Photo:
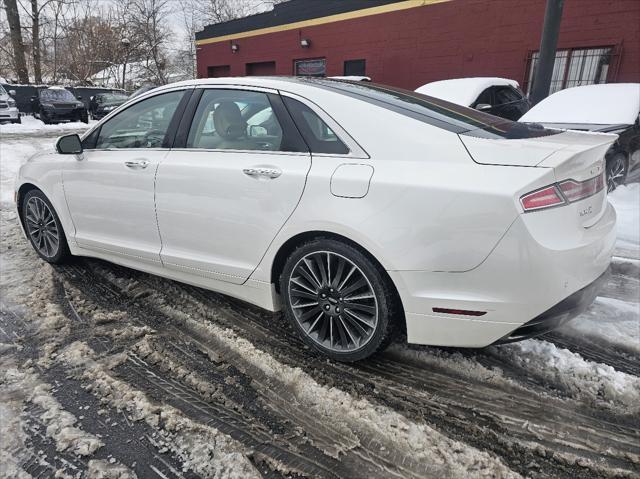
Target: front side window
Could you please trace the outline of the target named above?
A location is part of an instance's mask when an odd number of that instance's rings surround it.
[[[284,138],[283,128],[275,113],[267,93],[236,90],[209,89],[204,91],[197,107],[187,140],[186,147],[191,148],[237,150],[290,151]]]
[[[184,93],[183,91],[176,91],[154,96],[139,102],[121,112],[102,125],[99,132],[95,148],[100,149],[127,148],[162,148],[163,144],[172,118]]]

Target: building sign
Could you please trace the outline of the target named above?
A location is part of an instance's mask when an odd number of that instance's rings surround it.
[[[313,59],[311,60],[298,60],[294,62],[294,72],[296,76],[315,76],[320,77],[326,75],[326,59]]]

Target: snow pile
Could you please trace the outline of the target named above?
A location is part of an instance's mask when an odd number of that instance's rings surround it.
[[[589,310],[578,318],[566,324],[562,329],[568,332],[583,334],[587,334],[592,337],[601,338],[609,343],[622,346],[640,353],[640,304],[627,302],[612,298],[598,297]]]
[[[471,379],[491,383],[509,383],[515,385],[509,379],[505,378],[502,370],[498,368],[488,368],[479,363],[474,357],[467,357],[458,352],[450,352],[434,347],[423,347],[410,346],[405,343],[394,343],[384,352],[403,361],[408,361],[422,365],[434,366],[447,369],[455,374]]]
[[[16,176],[21,165],[26,162],[29,157],[38,152],[48,149],[52,150],[55,138],[33,138],[28,141],[22,140],[1,139],[0,144],[0,205],[9,207],[13,205],[13,196]]]
[[[22,116],[20,124],[0,124],[0,135],[9,134],[34,133],[55,133],[59,132],[61,134],[69,130],[86,130],[96,121],[90,121],[89,124],[81,122],[71,122],[45,125],[42,121],[32,116]]]
[[[640,258],[640,183],[633,183],[622,187],[619,187],[607,197],[614,207],[617,213],[617,248],[626,251],[630,251],[636,259]]]
[[[247,458],[244,447],[226,435],[211,427],[199,424],[185,417],[181,412],[170,406],[152,403],[143,392],[133,389],[130,385],[111,376],[106,367],[95,361],[95,355],[92,349],[83,342],[75,342],[66,348],[59,357],[65,364],[82,369],[81,378],[90,382],[88,389],[105,403],[129,414],[131,420],[142,420],[159,431],[159,441],[166,450],[170,450],[182,460],[185,471],[192,470],[203,477],[219,479],[257,479],[261,477]]]
[[[137,479],[137,475],[127,467],[117,462],[110,462],[106,460],[89,460],[88,467],[86,474],[87,479]]]
[[[551,342],[532,339],[500,347],[499,352],[509,356],[510,360],[532,374],[536,375],[552,383],[561,385],[571,396],[594,403],[600,403],[604,402],[622,409],[626,413],[634,414],[640,412],[640,378],[618,371],[608,365],[585,360],[580,355],[563,348],[559,348]]]
[[[93,454],[98,449],[104,445],[102,441],[92,434],[83,431],[74,425],[77,423],[76,417],[72,414],[64,410],[58,401],[50,394],[48,385],[40,384],[34,388],[30,400],[45,411],[40,418],[47,427],[46,432],[47,436],[53,438],[56,444],[57,451],[69,451],[77,455],[86,456]]]
[[[3,371],[0,381],[0,445],[0,477],[20,479],[26,479],[32,477],[23,471],[20,465],[26,462],[34,454],[26,446],[27,437],[22,418],[22,414],[25,392],[31,378],[24,372],[20,371],[6,361],[0,361],[0,366]]]

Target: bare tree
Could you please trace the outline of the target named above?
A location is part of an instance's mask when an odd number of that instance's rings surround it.
[[[21,83],[28,83],[29,81],[27,66],[25,58],[25,49],[22,36],[20,19],[16,0],[4,0],[5,8],[10,31],[10,35],[13,52],[15,70],[18,78]]]

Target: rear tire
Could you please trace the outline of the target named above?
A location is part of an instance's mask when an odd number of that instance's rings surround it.
[[[382,268],[358,249],[348,244],[328,238],[318,238],[299,246],[288,258],[280,278],[280,290],[284,304],[285,315],[306,344],[334,360],[348,362],[361,360],[385,348],[393,338],[396,331],[396,322],[402,313],[389,280]]]
[[[21,215],[25,231],[36,253],[44,260],[50,263],[56,264],[65,263],[71,256],[61,222],[48,198],[39,190],[29,190],[25,195],[21,205]]]

